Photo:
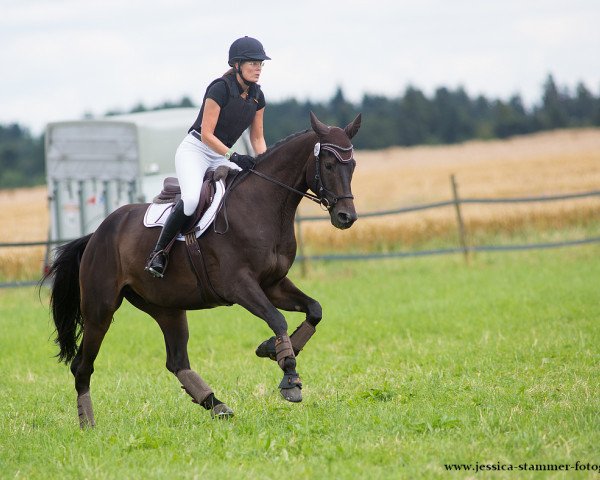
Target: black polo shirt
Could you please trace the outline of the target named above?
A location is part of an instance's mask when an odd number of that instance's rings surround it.
[[[222,108],[228,103],[228,91],[225,82],[216,82],[210,87],[206,93],[206,98],[211,98]],[[264,94],[259,88],[257,111],[265,107],[266,105]],[[251,84],[248,93],[248,98],[255,98],[257,89],[255,84]],[[240,84],[236,81],[240,94],[244,91]]]
[[[265,107],[266,102],[259,84],[250,84],[247,99],[242,98],[243,89],[233,74],[227,74],[222,77],[213,81],[207,88],[200,111],[195,121],[188,131],[188,133],[194,130],[201,133],[201,126],[206,97],[213,99],[221,108],[214,133],[219,140],[230,148],[242,134],[244,130],[250,126],[257,111]]]

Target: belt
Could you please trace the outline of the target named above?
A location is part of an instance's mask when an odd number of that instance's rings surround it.
[[[191,130],[190,133],[190,134],[196,138],[200,141],[202,141],[201,134],[195,130]]]

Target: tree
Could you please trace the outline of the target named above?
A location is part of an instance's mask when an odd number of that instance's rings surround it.
[[[568,124],[568,113],[566,107],[566,98],[568,98],[568,92],[561,93],[555,83],[552,75],[548,75],[547,79],[544,85],[542,101],[542,107],[538,110],[537,115],[542,128],[544,129],[565,128]]]
[[[568,99],[567,107],[569,116],[575,126],[587,126],[592,125],[595,111],[597,107],[597,102],[591,93],[584,84],[580,82],[576,88],[576,97]]]
[[[43,137],[33,138],[28,130],[16,124],[6,126],[0,125],[0,188],[12,188],[40,184],[44,182],[44,172]]]
[[[336,125],[344,127],[352,121],[357,114],[353,105],[345,99],[341,86],[338,86],[334,95],[328,104],[331,121],[330,123]]]
[[[406,90],[403,98],[400,103],[400,107],[403,113],[399,133],[402,145],[414,145],[426,143],[431,143],[433,140],[433,134],[431,129],[434,112],[431,103],[419,89],[409,86]]]
[[[456,143],[473,137],[475,129],[474,123],[469,113],[470,103],[468,96],[462,87],[455,92],[453,92],[444,87],[436,89],[433,103],[434,117],[432,121],[434,135],[437,141],[445,143]]]
[[[520,95],[515,95],[506,103],[500,100],[496,101],[493,109],[494,113],[494,132],[496,137],[504,138],[516,135],[528,133],[531,128]]]

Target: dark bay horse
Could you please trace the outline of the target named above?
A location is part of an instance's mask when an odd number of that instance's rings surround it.
[[[53,277],[50,303],[57,334],[56,341],[60,348],[58,359],[69,364],[75,379],[79,419],[81,428],[95,424],[90,393],[90,383],[94,362],[114,314],[124,298],[154,318],[162,330],[166,346],[166,368],[175,375],[194,402],[204,406],[213,416],[226,417],[232,415],[232,410],[216,398],[211,388],[190,366],[187,350],[189,336],[186,311],[237,303],[267,323],[275,335],[258,346],[257,355],[277,361],[284,374],[279,387],[283,398],[293,402],[301,402],[301,381],[296,369],[296,356],[313,334],[323,314],[320,304],[297,288],[286,276],[297,254],[293,220],[302,195],[311,196],[327,208],[332,224],[339,229],[350,228],[357,218],[350,187],[355,164],[351,140],[360,127],[360,115],[344,129],[325,125],[311,113],[311,130],[295,134],[279,142],[257,158],[257,166],[229,194],[227,201],[228,231],[220,235],[210,229],[198,239],[203,254],[206,273],[212,287],[212,295],[201,288],[183,242],[177,242],[170,253],[169,267],[163,280],[155,278],[144,271],[145,261],[156,241],[160,230],[143,227],[143,217],[149,204],[127,204],[108,216],[95,232],[60,247],[47,277]],[[286,320],[280,310],[305,312],[306,318],[290,337]]]

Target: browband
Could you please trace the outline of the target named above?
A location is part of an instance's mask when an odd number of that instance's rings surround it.
[[[314,153],[315,157],[318,157],[321,150],[326,150],[334,154],[338,161],[345,163],[350,162],[353,158],[353,146],[345,147],[329,143],[323,143],[323,144],[316,142],[314,149]],[[345,155],[349,158],[344,158]]]

